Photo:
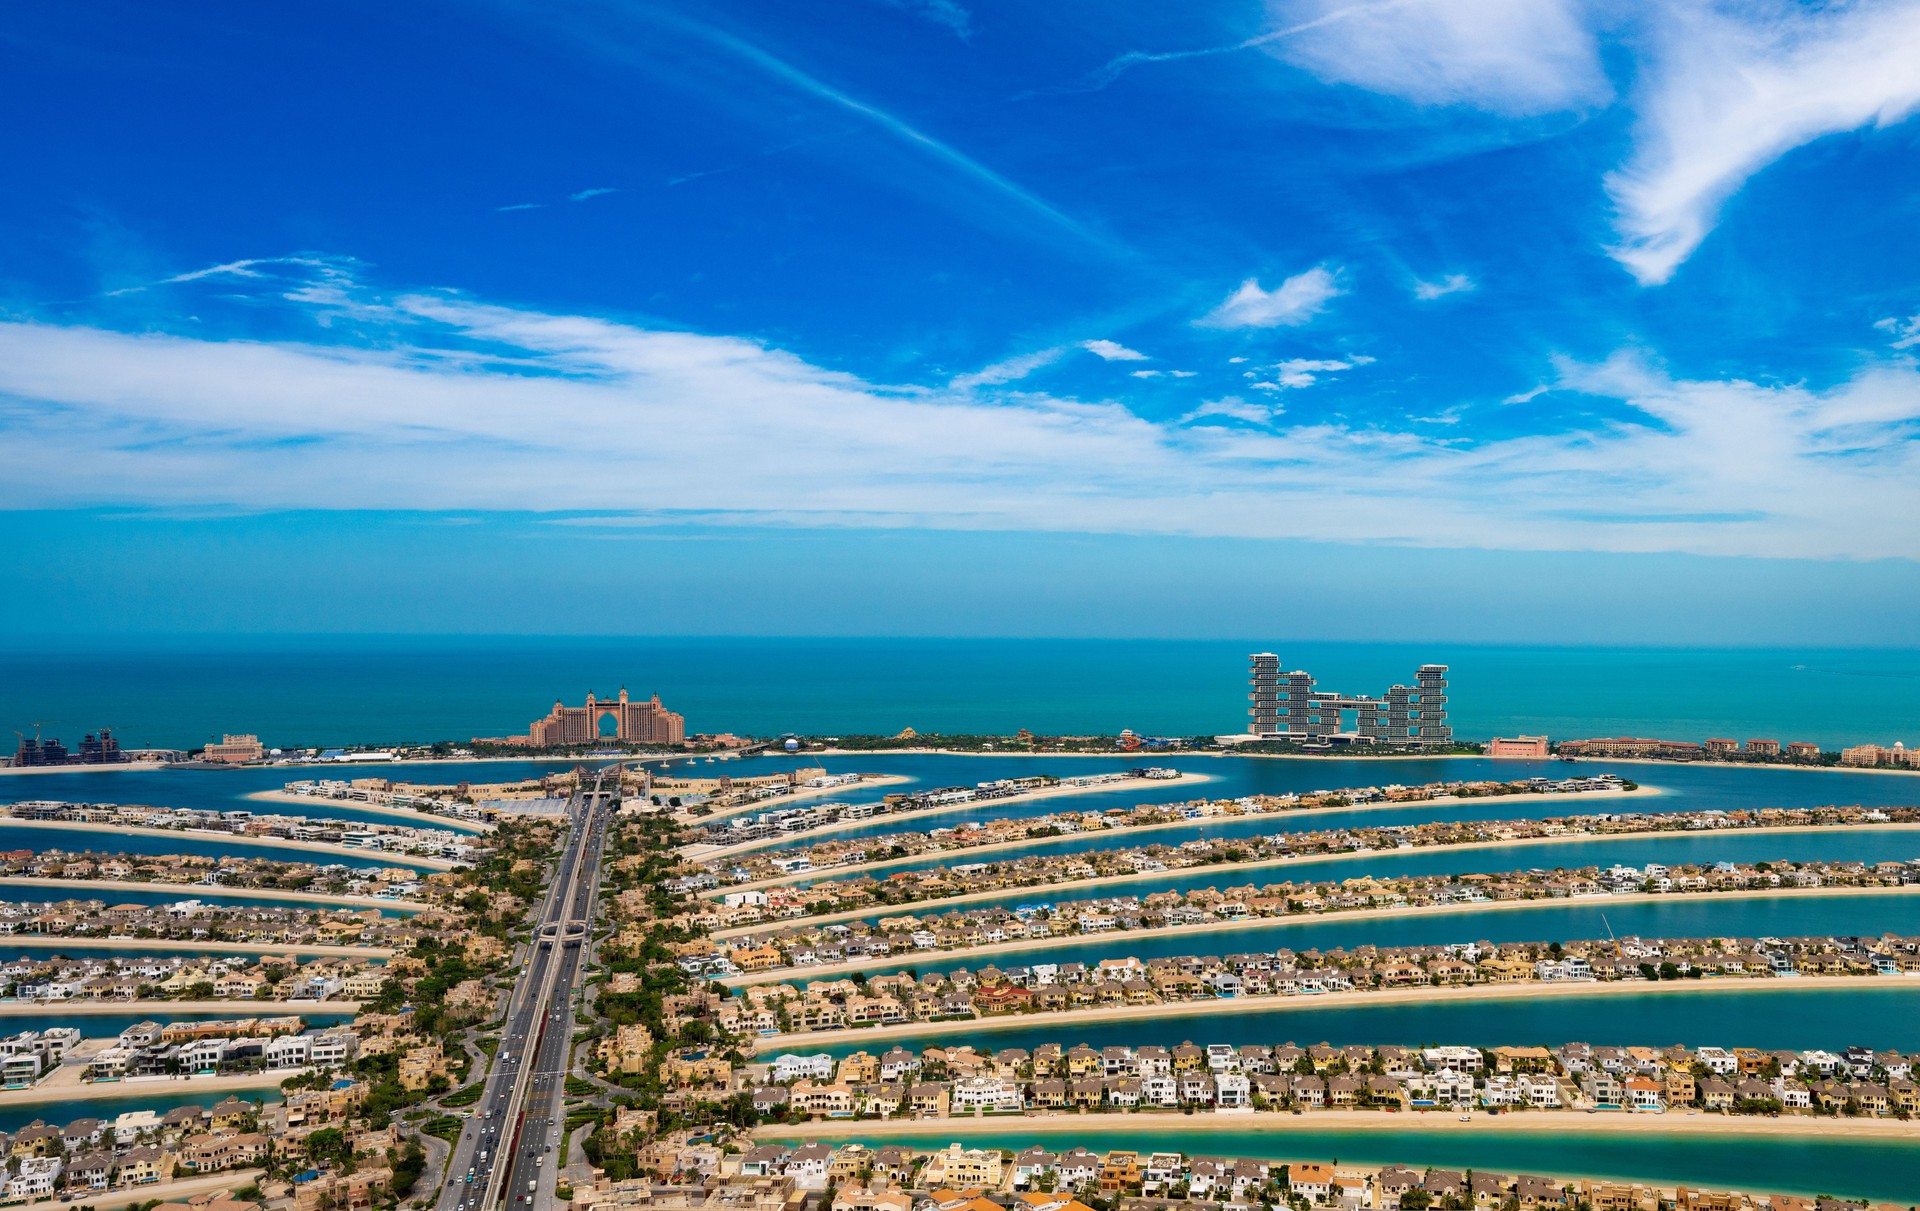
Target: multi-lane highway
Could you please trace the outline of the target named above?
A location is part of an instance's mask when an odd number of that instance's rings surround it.
[[[510,998],[504,1031],[481,1096],[453,1149],[438,1211],[534,1211],[551,1205],[556,1166],[563,1160],[564,1085],[570,1052],[575,998],[600,876],[600,862],[606,823],[618,791],[617,776],[609,790],[603,774],[568,804],[569,831],[537,921],[530,959]]]

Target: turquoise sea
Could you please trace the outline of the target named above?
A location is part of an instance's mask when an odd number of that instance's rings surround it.
[[[239,907],[267,907],[319,909],[344,908],[363,910],[367,905],[338,905],[290,897],[259,897],[224,894],[219,889],[172,885],[161,888],[97,890],[78,883],[70,887],[19,886],[0,882],[0,903],[40,903],[70,899],[98,899],[110,904],[164,905],[191,898],[209,904]],[[419,910],[381,904],[377,909],[383,917],[406,917]]]
[[[258,1086],[202,1092],[179,1089],[179,1082],[141,1082],[127,1088],[138,1091],[112,1097],[17,1103],[0,1106],[0,1131],[13,1133],[37,1120],[62,1127],[80,1117],[91,1117],[110,1123],[118,1114],[138,1110],[150,1110],[163,1115],[170,1110],[187,1105],[198,1105],[210,1108],[228,1097],[257,1102],[277,1102],[284,1099],[277,1082],[267,1081]]]
[[[0,820],[0,850],[61,851],[74,854],[104,854],[123,853],[150,855],[185,854],[216,856],[230,855],[281,862],[337,865],[357,870],[374,870],[392,867],[427,869],[421,863],[402,854],[368,851],[365,856],[253,843],[237,836],[230,840],[203,833],[168,833],[163,835],[117,830],[104,825],[94,829],[49,828],[28,822]],[[89,786],[101,799],[119,783],[100,780],[142,776],[136,772],[93,776]],[[196,797],[191,774],[174,774],[182,789]],[[14,783],[0,778],[0,802],[7,801],[7,793],[16,789]]]
[[[1032,818],[1058,811],[1099,811],[1142,803],[1166,803],[1343,788],[1483,779],[1506,780],[1611,773],[1661,790],[1663,794],[1619,799],[1591,797],[1514,801],[1500,797],[1292,814],[1280,813],[1144,834],[1156,843],[1173,844],[1198,836],[1229,837],[1432,820],[1501,819],[1620,812],[1666,812],[1830,805],[1905,806],[1920,804],[1920,775],[1843,772],[1838,770],[1639,763],[1598,760],[1565,763],[1476,759],[1382,760],[1359,758],[1274,759],[1251,757],[1156,756],[1145,760],[1202,777],[1060,798],[982,804],[887,819],[824,835],[837,841],[1001,818]],[[996,758],[937,754],[892,756],[882,754],[835,757],[823,762],[830,771],[894,773],[912,780],[897,790],[971,783],[1014,773],[1082,774],[1121,770],[1142,764],[1142,758]],[[1110,833],[1001,852],[1001,857],[1029,852],[1067,853],[1119,844]],[[728,769],[743,775],[781,767],[794,759],[767,756]],[[760,848],[772,850],[813,844],[810,839],[776,841]],[[719,768],[694,763],[692,771]]]
[[[1044,1016],[994,1019],[991,1030],[963,1021],[865,1043],[857,1041],[816,1048],[796,1039],[790,1051],[840,1057],[863,1049],[878,1054],[898,1044],[912,1051],[929,1045],[968,1042],[987,1049],[1083,1043],[1096,1047],[1226,1043],[1231,1045],[1329,1042],[1335,1045],[1558,1045],[1575,1041],[1598,1045],[1711,1045],[1803,1050],[1817,1047],[1838,1051],[1853,1043],[1906,1052],[1920,1049],[1920,979],[1865,978],[1857,988],[1794,987],[1791,980],[1744,983],[1733,989],[1683,984],[1678,991],[1649,992],[1644,986],[1629,986],[1592,995],[1480,1000],[1439,998],[1432,1002],[1317,1004],[1313,997],[1293,997],[1279,1004],[1218,1002],[1209,1014],[1087,1023],[1051,1022]]]
[[[1279,634],[1228,641],[242,636],[15,642],[0,654],[0,729],[43,727],[73,744],[83,732],[111,726],[127,745],[193,746],[222,731],[256,732],[273,745],[386,744],[511,733],[545,712],[556,698],[657,693],[697,731],[787,732],[1011,731],[1192,734],[1240,731],[1246,726],[1246,655],[1263,649],[1315,674],[1323,688],[1375,694],[1427,662],[1450,664],[1454,727],[1464,737],[1543,731],[1556,737],[1630,733],[1700,739],[1708,735],[1812,740],[1830,748],[1863,741],[1920,743],[1920,650],[1589,648],[1301,643]]]
[[[1143,959],[1248,952],[1390,946],[1577,940],[1618,937],[1677,938],[1920,935],[1920,892],[1898,895],[1794,894],[1749,898],[1708,894],[1677,896],[1665,900],[1620,902],[1607,898],[1544,902],[1511,908],[1394,914],[1362,919],[1342,919],[1342,913],[1266,920],[1232,928],[1194,932],[1163,931],[1057,939],[1028,949],[975,957],[944,956],[939,952],[886,956],[861,965],[864,970],[943,971],[958,967],[1034,965],[1129,955]],[[808,981],[802,968],[786,982],[802,984]]]
[[[1117,1148],[1175,1150],[1195,1155],[1380,1165],[1396,1163],[1572,1177],[1580,1176],[1668,1183],[1773,1194],[1831,1194],[1911,1203],[1920,1187],[1920,1160],[1911,1144],[1834,1138],[1679,1138],[1646,1133],[1612,1134],[1559,1126],[1556,1114],[1553,1127],[1524,1135],[1468,1135],[1407,1130],[1342,1131],[1313,1128],[1307,1115],[1298,1128],[1232,1131],[1183,1129],[1181,1117],[1172,1115],[1130,1131],[1077,1130],[1068,1122],[1011,1120],[1005,1130],[955,1136],[967,1145],[1016,1150],[1039,1143],[1057,1152],[1079,1145],[1101,1153]],[[893,1142],[878,1124],[859,1140],[871,1147]],[[804,1131],[783,1138],[804,1141]],[[932,1137],[913,1136],[924,1147]]]

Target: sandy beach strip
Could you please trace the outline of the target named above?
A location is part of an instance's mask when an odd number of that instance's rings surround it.
[[[1777,836],[1808,834],[1902,833],[1920,831],[1920,823],[1871,825],[1808,825],[1687,830],[1654,829],[1596,834],[1572,833],[1563,835],[1301,855],[1235,863],[1225,863],[1096,877],[1058,886],[1045,884],[990,890],[937,899],[883,905],[799,918],[789,918],[715,931],[710,936],[724,938],[780,928],[812,926],[864,918],[924,913],[986,900],[1035,894],[1072,893],[1139,882],[1216,874],[1224,876],[1213,885],[1238,884],[1238,872],[1267,871],[1310,863],[1353,862],[1431,853],[1454,854],[1501,848],[1526,848],[1582,843],[1683,839],[1737,835]]]
[[[1177,780],[1129,779],[1086,786],[1063,785],[1014,795],[968,801],[899,813],[891,813],[855,820],[843,820],[814,828],[694,853],[699,847],[688,847],[685,853],[700,860],[718,859],[790,842],[807,840],[899,819],[917,820],[1002,805],[1097,793],[1115,793],[1152,787],[1192,785],[1212,781],[1214,776],[1186,773]]]
[[[145,1000],[107,1001],[90,999],[51,1001],[0,999],[0,1017],[54,1014],[61,1016],[113,1015],[130,1014],[157,1019],[180,1014],[216,1014],[233,1019],[292,1014],[356,1014],[360,1003],[353,1000],[325,1001],[308,1000],[262,1001],[246,999],[222,1000]]]
[[[388,860],[395,866],[418,867],[433,870],[452,870],[459,864],[446,859],[324,843],[238,833],[221,830],[156,828],[74,821],[34,820],[0,817],[0,828],[49,829],[83,832],[103,839],[119,835],[190,838],[196,840],[281,848],[309,853]],[[288,862],[303,860],[296,856],[288,856]]]
[[[374,804],[352,799],[335,799],[324,796],[298,794],[282,790],[251,791],[243,797],[249,800],[298,805],[309,809],[305,814],[311,816],[331,806],[393,818],[421,828],[440,828],[472,834],[484,834],[493,831],[492,825],[405,808]],[[324,817],[339,820],[350,825],[353,821],[337,817]]]
[[[271,1091],[274,1100],[280,1100],[279,1083],[291,1076],[308,1072],[306,1068],[278,1070],[263,1074],[129,1078],[113,1081],[82,1082],[79,1078],[80,1066],[67,1064],[30,1088],[0,1090],[0,1106],[46,1103],[60,1104],[89,1100],[132,1099],[142,1095],[173,1096],[181,1094],[222,1093],[240,1090]],[[70,1078],[62,1079],[67,1071],[75,1074]]]
[[[1192,829],[1256,819],[1277,821],[1339,813],[1430,805],[1449,806],[1463,803],[1564,801],[1588,807],[1588,813],[1573,811],[1565,814],[1590,814],[1606,810],[1594,805],[1619,799],[1649,797],[1666,793],[1661,787],[1642,785],[1630,790],[1565,793],[1532,793],[1496,796],[1444,796],[1418,801],[1288,809],[1274,812],[1225,814],[1142,825],[1080,831],[1039,838],[1025,838],[949,850],[931,850],[900,858],[819,868],[716,888],[702,893],[703,898],[717,899],[731,893],[858,875],[931,860],[951,865],[971,862],[978,855],[1067,843],[1092,837],[1126,838],[1178,829]],[[712,853],[695,854],[692,846],[682,853],[691,860],[707,860],[720,855]],[[1119,844],[1100,848],[1124,848]]]
[[[1720,978],[1685,980],[1542,983],[1537,981],[1445,987],[1429,986],[1302,995],[1277,994],[1171,1002],[1142,1006],[1111,1006],[945,1021],[908,1023],[759,1037],[753,1041],[753,1054],[808,1052],[811,1048],[868,1042],[884,1044],[904,1038],[916,1039],[1057,1027],[1062,1044],[1071,1043],[1074,1029],[1106,1024],[1189,1018],[1232,1018],[1257,1013],[1369,1008],[1409,1004],[1484,1003],[1519,1000],[1572,999],[1660,995],[1818,992],[1840,989],[1905,989],[1920,993],[1920,978],[1865,976],[1803,976],[1786,978]]]
[[[59,951],[71,949],[210,954],[360,958],[391,958],[396,951],[386,947],[307,943],[247,943],[196,939],[180,940],[161,938],[146,939],[79,935],[45,935],[12,934],[0,936],[0,956],[19,948]]]
[[[816,788],[802,788],[789,793],[719,810],[703,815],[696,815],[684,810],[677,812],[673,818],[684,825],[697,826],[759,811],[773,810],[784,804],[799,800],[825,797],[911,783],[916,779],[905,775],[862,775],[859,783]]]
[[[413,912],[424,910],[431,906],[419,901],[352,895],[260,888],[211,886],[101,879],[73,879],[27,876],[0,876],[0,887],[17,887],[41,889],[76,889],[76,894],[48,897],[54,899],[108,898],[86,894],[96,892],[154,892],[176,894],[183,899],[193,899],[201,894],[248,899],[288,900],[322,907],[377,908]]]
[[[1110,941],[1124,946],[1128,941],[1149,937],[1195,936],[1218,933],[1419,916],[1475,916],[1516,910],[1586,906],[1599,908],[1638,904],[1855,896],[1881,898],[1920,895],[1920,884],[1892,887],[1837,887],[1758,889],[1692,893],[1636,893],[1578,897],[1525,899],[1376,908],[1324,913],[1304,913],[1107,932],[1021,939],[961,949],[914,951],[837,964],[787,968],[725,977],[720,981],[735,988],[760,983],[806,981],[879,968],[910,966],[943,970],[974,965],[981,959],[1044,949],[1101,945]]]
[[[44,774],[131,772],[165,769],[168,763],[152,761],[40,766],[0,766],[0,775],[20,775],[24,776]]]
[[[753,1136],[762,1140],[906,1139],[1012,1133],[1054,1133],[1260,1132],[1280,1137],[1291,1131],[1427,1131],[1466,1135],[1496,1133],[1639,1133],[1658,1135],[1879,1139],[1920,1142],[1920,1122],[1891,1118],[1833,1118],[1808,1115],[1738,1116],[1676,1110],[1662,1113],[1527,1111],[1492,1114],[1476,1110],[1465,1123],[1455,1111],[1437,1109],[1429,1112],[1326,1110],[1299,1113],[1266,1111],[1183,1113],[1177,1111],[1113,1112],[1038,1111],[1028,1114],[898,1120],[836,1120],[811,1122],[802,1126],[772,1125],[755,1129]]]

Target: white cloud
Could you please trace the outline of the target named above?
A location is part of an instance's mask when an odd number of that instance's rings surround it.
[[[1204,402],[1174,422],[1179,425],[1186,425],[1210,417],[1224,417],[1241,420],[1255,425],[1268,425],[1284,413],[1284,407],[1250,402],[1238,396],[1230,396],[1215,400]]]
[[[1197,376],[1197,372],[1186,370],[1173,370],[1168,372],[1170,377],[1179,378],[1189,378]]]
[[[1920,345],[1920,313],[1904,318],[1888,317],[1878,321],[1873,325],[1876,329],[1886,332],[1893,337],[1891,344],[1893,348],[1903,350]]]
[[[606,187],[585,189],[568,194],[569,200],[576,203],[620,192],[618,188]]]
[[[1110,340],[1104,339],[1081,341],[1081,347],[1106,361],[1136,361],[1149,360],[1147,355]]]
[[[1579,0],[1391,0],[1358,4],[1347,0],[1269,0],[1274,22],[1303,28],[1270,44],[1269,52],[1330,82],[1352,85],[1422,104],[1471,106],[1504,115],[1523,116],[1604,105],[1613,93],[1600,64],[1597,40],[1586,24]]]
[[[1335,273],[1324,266],[1318,266],[1288,278],[1270,292],[1262,288],[1257,279],[1248,278],[1216,308],[1196,322],[1199,326],[1225,328],[1292,326],[1306,323],[1320,313],[1328,302],[1344,293]]]
[[[1620,241],[1611,253],[1644,285],[1665,283],[1710,232],[1720,206],[1754,174],[1787,152],[1823,136],[1902,121],[1920,105],[1920,5],[1871,1],[1790,9],[1775,5],[1737,15],[1699,3],[1650,6],[1658,50],[1636,96],[1637,122],[1634,151],[1626,164],[1606,180],[1617,209]]]
[[[1920,516],[1920,368],[1894,355],[1831,387],[1675,379],[1636,355],[1564,367],[1556,385],[1614,402],[1603,418],[1494,436],[1416,422],[1289,422],[1284,412],[1236,397],[1210,401],[1175,421],[1033,391],[873,383],[748,339],[663,330],[583,316],[490,306],[445,293],[384,296],[347,282],[348,302],[370,317],[350,344],[251,341],[0,322],[0,509],[83,507],[572,511],[630,522],[698,515],[757,525],[828,525],[1292,537],[1532,549],[1593,549],[1813,557],[1914,558],[1907,517]],[[255,304],[316,313],[276,280]]]
[[[1132,378],[1149,379],[1162,377],[1166,372],[1156,369],[1143,369],[1130,372]]]
[[[148,283],[120,288],[106,292],[108,297],[124,296],[163,286],[191,283],[212,278],[227,277],[245,279],[258,279],[266,276],[267,267],[293,267],[320,270],[331,263],[322,258],[303,257],[246,258],[174,275]]]
[[[1287,359],[1266,369],[1275,376],[1273,380],[1253,383],[1259,389],[1272,391],[1307,387],[1316,383],[1321,375],[1338,373],[1371,364],[1375,359],[1362,355],[1355,355],[1344,359],[1313,359],[1301,358]],[[1247,372],[1245,377],[1254,378],[1254,372]]]
[[[1451,273],[1438,281],[1416,280],[1413,287],[1413,292],[1416,298],[1423,301],[1431,301],[1454,293],[1471,292],[1477,288],[1477,284],[1468,275],[1460,273]]]
[[[504,213],[536,210],[546,208],[546,203],[520,203],[496,207],[496,212]]]
[[[950,381],[949,388],[956,390],[969,390],[976,387],[999,385],[1015,381],[1056,362],[1067,352],[1067,347],[1059,346],[1017,355],[989,365],[973,372],[957,376]]]
[[[1531,389],[1504,397],[1501,403],[1511,405],[1527,403],[1551,390],[1550,384],[1542,383]]]

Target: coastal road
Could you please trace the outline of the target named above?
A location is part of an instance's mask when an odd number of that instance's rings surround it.
[[[618,788],[605,790],[603,777],[577,794],[568,807],[569,830],[537,921],[528,964],[510,998],[502,1039],[479,1100],[455,1145],[438,1211],[480,1211],[501,1206],[530,1208],[544,1183],[545,1197],[551,1200],[553,1161],[547,1150],[557,1144],[563,1118],[564,1074],[572,1033],[572,999],[580,972],[580,958],[600,877],[599,862],[606,824]]]

